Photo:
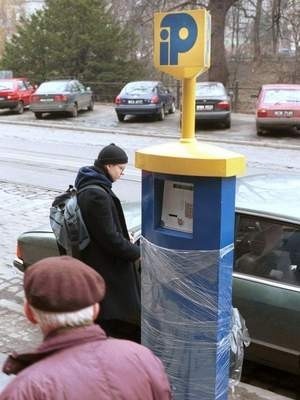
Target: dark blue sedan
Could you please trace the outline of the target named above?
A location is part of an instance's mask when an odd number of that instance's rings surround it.
[[[166,113],[175,113],[175,99],[172,93],[159,81],[134,81],[125,85],[115,100],[115,110],[119,121],[123,122],[126,116],[129,115],[139,116],[150,115],[161,121],[164,120]]]

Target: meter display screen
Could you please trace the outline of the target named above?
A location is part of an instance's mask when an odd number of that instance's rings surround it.
[[[166,180],[164,184],[162,209],[161,222],[161,226],[167,228],[189,233],[193,233],[193,200],[194,188],[193,184],[171,181]]]

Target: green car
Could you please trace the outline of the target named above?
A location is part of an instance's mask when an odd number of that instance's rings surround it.
[[[269,366],[300,375],[300,186],[300,175],[255,175],[237,179],[235,250],[235,258],[233,270],[233,305],[238,308],[244,318],[251,337],[251,345],[246,349],[245,358]],[[54,237],[50,230],[24,232],[18,239],[17,254],[13,264],[22,271],[35,261],[44,257],[57,255],[58,251]],[[137,239],[140,234],[140,205],[136,203],[129,203],[124,205],[126,217],[131,231],[135,232]]]

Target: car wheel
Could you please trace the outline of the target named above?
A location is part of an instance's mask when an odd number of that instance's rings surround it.
[[[75,118],[78,116],[78,108],[77,104],[74,104],[73,109],[71,112],[71,116]]]
[[[94,107],[94,101],[95,100],[91,99],[89,104],[87,108],[88,111],[93,111]]]
[[[19,101],[17,105],[14,110],[17,114],[22,114],[24,111],[24,105],[22,101]]]
[[[36,112],[34,113],[36,118],[37,119],[42,119],[42,113],[40,112]]]
[[[265,135],[265,131],[261,129],[257,128],[257,133],[256,131],[257,135],[258,136],[264,136]]]
[[[172,102],[171,106],[169,110],[169,114],[171,114],[175,113],[176,109],[175,102]]]
[[[229,118],[225,121],[224,125],[225,129],[230,129],[231,127],[231,118]]]
[[[120,113],[117,113],[117,117],[119,122],[123,122],[125,118],[125,115]]]
[[[160,110],[160,111],[158,115],[158,119],[159,121],[163,121],[165,118],[165,110],[164,105],[163,105]]]

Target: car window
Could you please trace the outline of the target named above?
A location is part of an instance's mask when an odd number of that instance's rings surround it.
[[[69,90],[74,93],[77,92],[81,91],[80,90],[80,87],[79,86],[76,82],[72,82],[69,86]]]
[[[0,90],[12,90],[14,87],[14,82],[9,80],[3,80],[1,81],[0,82]]]
[[[79,91],[84,92],[85,90],[84,86],[79,82],[76,83],[79,90]]]
[[[218,83],[214,84],[206,84],[208,85],[203,84],[199,85],[198,83],[196,86],[196,95],[201,96],[207,95],[209,96],[216,95],[220,95],[222,96],[226,94],[224,86]]]
[[[22,81],[18,81],[17,83],[18,89],[22,91],[27,90],[27,88],[24,82]]]
[[[122,91],[122,94],[130,94],[128,95],[137,94],[141,94],[148,93],[153,91],[153,83],[145,82],[131,82],[124,87]]]
[[[263,102],[266,103],[272,104],[277,102],[280,103],[290,103],[299,102],[300,104],[300,90],[290,89],[269,89],[271,90],[266,90],[263,98]]]
[[[56,93],[60,93],[66,91],[67,91],[67,82],[63,81],[48,81],[50,82],[45,82],[40,85],[36,92],[38,94]]]
[[[262,278],[290,285],[300,286],[300,230],[298,226],[286,224],[276,221],[269,220],[254,216],[242,215],[237,215],[237,228],[235,246],[235,256],[234,271],[244,274]]]

